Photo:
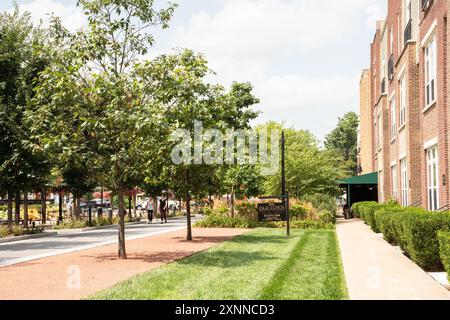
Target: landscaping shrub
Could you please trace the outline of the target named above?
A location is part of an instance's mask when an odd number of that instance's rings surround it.
[[[324,223],[325,224],[335,224],[336,222],[336,213],[328,210],[323,210],[318,212],[319,221]]]
[[[213,214],[206,216],[203,220],[199,221],[195,224],[196,227],[205,228],[256,228],[259,224],[254,220],[243,217],[237,216],[233,218],[226,215],[220,214]]]
[[[375,211],[380,208],[381,208],[381,205],[376,202],[368,202],[364,203],[361,203],[358,209],[360,216],[372,229],[374,232],[378,233],[380,232],[375,219]]]
[[[302,201],[309,203],[311,203],[314,207],[315,208],[320,211],[327,211],[336,213],[337,212],[337,208],[336,199],[332,196],[324,194],[312,194],[314,195],[309,195],[302,198]]]
[[[308,209],[303,206],[304,205],[298,204],[296,204],[291,207],[289,212],[291,220],[302,220],[307,218],[308,214]]]
[[[0,238],[4,238],[10,236],[18,236],[36,234],[42,233],[44,231],[43,227],[34,227],[26,229],[20,226],[14,225],[10,227],[6,226],[0,226]]]
[[[313,229],[320,230],[324,229],[327,230],[334,229],[334,224],[332,223],[328,223],[321,221],[307,220],[304,220],[300,221],[292,221],[290,225],[291,229]]]
[[[443,264],[447,272],[449,281],[450,281],[450,232],[448,231],[441,231],[439,232],[438,233],[438,237],[440,246],[440,256]]]
[[[6,226],[0,226],[0,238],[4,238],[10,235],[10,231],[8,227]]]
[[[244,217],[251,219],[257,219],[257,205],[249,202],[242,202],[242,203],[236,206],[237,211],[239,216]]]
[[[406,245],[405,250],[414,262],[427,271],[439,271],[443,270],[442,260],[440,260],[439,249],[439,242],[437,233],[442,230],[450,230],[450,212],[429,212],[423,213],[411,212],[413,213],[402,215],[401,219],[402,223],[404,241]]]
[[[376,202],[371,201],[369,202],[359,202],[352,205],[351,210],[352,214],[356,217],[364,219],[363,214],[363,209],[365,209],[367,207],[375,206],[380,205]]]

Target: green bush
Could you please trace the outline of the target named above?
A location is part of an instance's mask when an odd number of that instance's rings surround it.
[[[324,223],[325,224],[335,224],[336,222],[336,213],[328,210],[322,210],[318,212],[319,220],[319,221]]]
[[[257,205],[252,203],[246,202],[242,202],[241,204],[236,206],[237,211],[239,216],[251,219],[257,219]]]
[[[4,238],[10,236],[18,236],[36,234],[42,233],[44,231],[43,227],[34,227],[26,229],[20,226],[14,225],[10,227],[6,226],[0,226],[0,238]]]
[[[220,214],[213,214],[206,216],[203,220],[199,221],[195,224],[196,227],[205,228],[242,228],[246,229],[251,228],[256,228],[259,224],[254,220],[243,217],[237,216],[232,218],[226,215]]]
[[[299,204],[296,204],[292,206],[289,211],[291,221],[292,220],[301,220],[305,219],[308,215],[308,209],[303,206]]]
[[[301,221],[295,221],[291,222],[290,227],[293,229],[311,229],[320,230],[324,229],[327,230],[334,229],[334,224],[332,223],[328,223],[321,221],[307,220],[303,220]]]
[[[358,207],[358,211],[362,219],[371,227],[374,232],[379,233],[380,231],[376,223],[375,216],[375,211],[380,208],[381,208],[381,205],[375,202],[366,202],[368,203],[363,203]]]
[[[0,238],[4,238],[10,235],[10,229],[6,226],[0,226]]]
[[[450,281],[450,232],[448,231],[440,231],[439,233],[438,231],[438,236],[440,247],[440,256],[443,264],[447,272],[449,281]]]
[[[366,209],[364,208],[369,207],[379,205],[377,202],[369,201],[371,202],[359,202],[352,205],[351,210],[352,214],[356,217],[364,219],[363,214],[363,209]]]
[[[440,260],[439,249],[439,243],[437,233],[442,230],[450,230],[450,212],[427,212],[422,214],[415,212],[409,214],[403,215],[401,220],[403,231],[404,242],[406,243],[405,250],[414,262],[427,271],[439,271],[443,270],[442,260]]]
[[[335,197],[329,195],[323,194],[312,194],[314,195],[303,196],[302,201],[310,203],[317,209],[321,211],[328,211],[336,213],[337,211],[337,206]]]

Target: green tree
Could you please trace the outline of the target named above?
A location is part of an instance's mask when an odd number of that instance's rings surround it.
[[[225,175],[224,184],[228,189],[231,196],[231,216],[234,217],[235,215],[235,200],[236,198],[240,199],[244,197],[248,197],[259,196],[264,192],[264,177],[261,176],[258,166],[250,165],[233,165],[226,171]]]
[[[153,154],[154,145],[160,143],[160,128],[163,121],[158,115],[163,113],[161,109],[166,106],[155,99],[155,94],[149,91],[158,85],[148,83],[146,77],[153,70],[139,66],[138,58],[148,53],[148,49],[153,43],[153,36],[147,31],[152,27],[159,26],[166,28],[176,6],[171,4],[166,9],[156,10],[153,5],[153,1],[129,0],[106,1],[102,0],[78,0],[88,18],[88,28],[71,34],[62,28],[57,21],[53,21],[54,35],[58,37],[59,45],[54,47],[52,53],[52,64],[41,75],[42,83],[37,90],[38,98],[34,101],[39,107],[32,120],[36,135],[44,149],[52,150],[59,162],[66,163],[82,154],[93,160],[92,166],[109,174],[109,184],[118,195],[119,209],[119,240],[118,257],[126,260],[125,237],[125,209],[124,194],[127,188],[127,182],[134,178],[135,172],[150,165]]]
[[[333,152],[321,149],[317,139],[311,132],[303,130],[298,130],[290,128],[284,128],[282,124],[272,122],[265,125],[270,130],[277,129],[279,133],[284,129],[286,138],[286,184],[287,190],[292,197],[302,198],[304,196],[318,193],[334,195],[338,190],[337,180],[345,175],[342,166],[342,159]],[[277,174],[268,178],[266,182],[266,192],[272,194],[281,194],[281,164],[280,166],[280,172]]]
[[[357,114],[353,112],[349,112],[344,115],[341,119],[340,117],[336,128],[327,135],[325,141],[325,147],[329,150],[334,151],[342,157],[346,164],[346,168],[349,174],[358,174],[357,161],[357,130],[359,123],[359,118]]]
[[[31,101],[34,95],[37,75],[44,69],[48,62],[47,57],[39,54],[39,50],[43,45],[46,31],[32,26],[29,13],[21,14],[16,4],[13,13],[0,13],[0,132],[0,178],[8,191],[8,224],[12,224],[12,210],[11,199],[14,194],[16,204],[15,223],[19,222],[21,191],[24,195],[24,227],[28,227],[28,191],[39,190],[48,178],[50,165],[41,150],[34,150],[31,146],[32,131],[28,125],[25,114],[35,111]]]

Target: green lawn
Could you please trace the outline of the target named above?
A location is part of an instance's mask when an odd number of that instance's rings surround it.
[[[109,289],[92,296],[91,299],[168,299],[207,300],[212,299],[227,300],[231,299],[294,300],[319,300],[347,299],[347,293],[335,230],[314,230],[304,231],[294,230],[289,240],[284,234],[285,230],[273,229],[258,229],[206,251],[132,278]]]

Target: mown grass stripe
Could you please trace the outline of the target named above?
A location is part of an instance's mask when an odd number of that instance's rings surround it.
[[[309,233],[305,232],[298,241],[295,247],[291,252],[289,258],[285,262],[276,272],[274,276],[267,286],[263,290],[260,299],[265,300],[270,300],[275,298],[280,292],[287,278],[290,271],[296,263],[303,249],[307,243],[309,238]]]

